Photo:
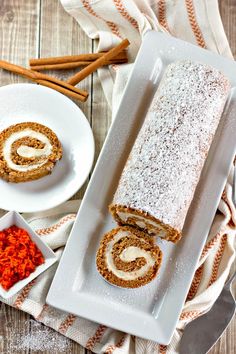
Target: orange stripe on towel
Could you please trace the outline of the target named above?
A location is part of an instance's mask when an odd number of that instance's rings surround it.
[[[159,24],[163,27],[169,32],[170,32],[170,30],[167,22],[166,15],[166,1],[164,0],[159,0],[158,3],[158,18]]]
[[[209,252],[217,243],[220,240],[221,236],[219,233],[210,240],[212,241],[210,241],[204,246],[200,259],[201,261]]]
[[[43,318],[49,307],[49,305],[45,304],[44,304],[42,309],[38,316],[34,318],[38,321],[42,321]]]
[[[118,344],[113,345],[109,345],[106,349],[104,353],[107,354],[111,354],[113,353],[115,349],[120,348],[123,346],[125,339],[127,335],[128,334],[124,334],[117,343]]]
[[[72,314],[69,314],[66,318],[60,325],[58,329],[58,330],[61,334],[65,334],[70,326],[73,324],[76,318],[76,316]]]
[[[219,268],[222,258],[226,244],[227,240],[227,236],[225,233],[221,239],[220,245],[218,250],[215,256],[214,262],[213,265],[212,272],[210,280],[208,284],[208,288],[210,286],[216,281],[218,273]]]
[[[104,352],[106,354],[112,354],[116,348],[116,346],[114,345],[109,345]]]
[[[36,279],[32,280],[29,284],[25,286],[17,297],[13,305],[15,307],[19,309],[21,308],[21,306],[27,297],[31,289],[36,282]]]
[[[122,0],[113,0],[114,3],[117,9],[122,16],[137,30],[139,30],[138,22],[131,16],[125,8],[123,4]]]
[[[204,264],[202,264],[196,271],[188,294],[187,296],[187,300],[192,300],[196,294],[200,283],[202,278],[204,266]]]
[[[94,335],[88,339],[88,340],[85,347],[89,350],[93,350],[94,347],[96,343],[98,343],[102,337],[104,333],[107,328],[107,327],[103,325],[99,325]]]
[[[166,354],[167,346],[165,345],[159,345],[159,354]]]
[[[44,228],[36,230],[36,233],[41,236],[42,235],[47,235],[51,233],[56,231],[57,230],[68,221],[70,220],[74,220],[76,218],[76,214],[70,214],[64,217],[57,223],[51,226],[52,227]]]
[[[108,21],[104,19],[94,11],[94,10],[91,6],[88,0],[81,0],[82,3],[84,7],[87,11],[90,14],[95,17],[104,21],[105,22],[112,32],[112,33],[116,35],[120,38],[121,38],[121,36],[119,32],[118,26],[114,23],[110,21]]]
[[[190,24],[192,29],[198,45],[204,48],[206,48],[206,44],[203,36],[199,26],[197,22],[195,11],[193,3],[193,0],[185,0],[186,7]]]
[[[180,317],[180,320],[187,320],[191,319],[192,320],[198,317],[199,317],[202,312],[200,311],[196,311],[198,310],[194,311],[183,312]]]

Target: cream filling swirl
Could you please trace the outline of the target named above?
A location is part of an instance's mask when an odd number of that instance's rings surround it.
[[[40,167],[46,163],[47,159],[43,161],[30,165],[18,165],[13,162],[11,158],[11,152],[13,143],[22,138],[28,137],[36,139],[40,141],[44,144],[44,148],[38,149],[24,145],[21,145],[17,150],[18,155],[25,158],[38,157],[45,156],[45,158],[50,155],[52,150],[52,146],[49,139],[43,134],[39,132],[33,130],[28,128],[21,131],[11,134],[6,140],[3,147],[3,156],[9,168],[16,171],[22,172],[26,172]]]
[[[108,269],[115,275],[120,278],[126,280],[134,280],[140,277],[145,276],[149,269],[154,266],[155,260],[150,253],[138,247],[134,246],[130,246],[123,250],[120,255],[120,259],[124,262],[129,262],[133,261],[138,258],[142,257],[146,259],[146,264],[139,269],[133,271],[127,272],[117,269],[114,263],[112,255],[112,251],[113,247],[118,240],[125,237],[129,236],[131,234],[128,232],[122,232],[117,233],[114,237],[112,241],[108,245],[106,251],[106,261]]]
[[[159,235],[161,237],[165,237],[166,235],[166,231],[159,223],[152,221],[154,220],[147,219],[139,215],[127,212],[125,212],[117,211],[117,214],[124,223],[130,218],[132,218],[134,219],[137,226],[143,229],[148,227],[149,225],[148,233],[152,233],[152,232]],[[153,226],[153,229],[150,227]]]

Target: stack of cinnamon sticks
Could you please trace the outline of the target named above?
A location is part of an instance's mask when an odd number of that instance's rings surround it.
[[[126,38],[117,46],[106,52],[59,57],[49,58],[32,59],[29,61],[30,69],[29,69],[0,60],[0,68],[17,74],[25,77],[39,84],[56,90],[66,95],[84,102],[88,99],[88,92],[80,89],[74,86],[99,68],[106,65],[126,63],[128,61],[125,49],[129,46],[129,42]],[[85,67],[73,76],[66,82],[42,73],[38,71],[49,70],[57,70],[77,68],[80,67]]]
[[[40,71],[49,70],[59,70],[72,69],[80,67],[89,65],[94,61],[102,57],[107,52],[100,52],[98,53],[93,53],[77,55],[66,56],[58,57],[44,58],[34,59],[30,59],[29,63],[32,70]],[[128,59],[127,60],[127,55],[125,50],[121,51],[119,54],[107,61],[106,65],[127,63]]]

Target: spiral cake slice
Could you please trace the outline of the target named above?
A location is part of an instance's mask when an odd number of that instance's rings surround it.
[[[38,179],[48,174],[50,174],[55,164],[62,156],[62,146],[56,134],[49,128],[38,123],[30,122],[24,122],[9,127],[0,133],[0,177],[10,182],[24,182]]]
[[[105,234],[100,242],[100,246],[97,253],[96,262],[98,271],[108,282],[120,287],[129,288],[136,288],[145,285],[154,279],[157,274],[161,264],[162,258],[162,253],[158,246],[154,244],[153,240],[143,232],[134,228],[126,226],[116,228]]]
[[[149,235],[158,236],[173,242],[177,242],[181,238],[183,225],[206,159],[208,152],[222,113],[230,88],[230,84],[227,78],[219,71],[207,65],[187,60],[173,63],[167,67],[136,140],[122,174],[110,208],[111,213],[116,221],[121,225],[132,225],[146,231]]]

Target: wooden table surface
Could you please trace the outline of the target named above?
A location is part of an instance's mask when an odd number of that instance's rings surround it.
[[[63,9],[58,0],[0,0],[0,44],[1,58],[18,64],[27,65],[28,58],[42,56],[52,56],[92,52],[96,50],[96,44],[85,35],[76,22]],[[25,354],[31,353],[40,354],[59,353],[59,351],[46,350],[40,351],[33,348],[16,349],[14,342],[17,334],[27,336],[33,335],[32,321],[27,314],[0,303],[0,354]],[[84,104],[79,104],[91,124],[95,138],[96,146],[96,159],[100,150],[110,123],[111,115],[96,74],[84,80],[81,86],[90,92],[89,100]],[[236,0],[220,0],[220,9],[225,29],[235,58],[236,56]],[[231,354],[236,353],[236,317],[231,323],[226,332],[210,352],[210,354]],[[0,71],[0,85],[27,81],[22,78]],[[79,345],[68,340],[66,344],[66,354],[90,353]],[[74,198],[82,198],[86,185],[77,194]],[[63,72],[59,76],[64,79],[69,75]],[[38,331],[43,330],[41,323]],[[61,335],[58,334],[57,341]]]

